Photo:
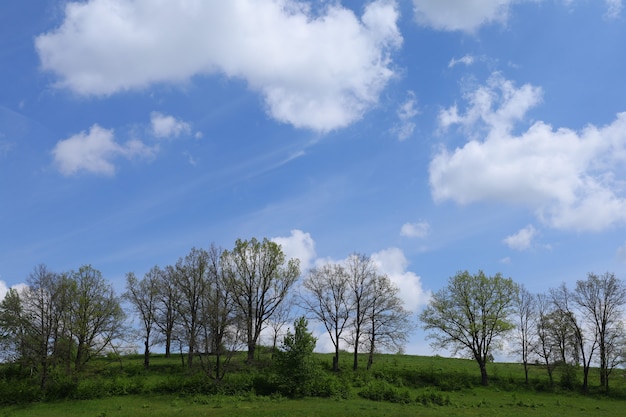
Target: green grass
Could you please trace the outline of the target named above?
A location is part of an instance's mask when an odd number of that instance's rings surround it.
[[[142,356],[136,355],[120,358],[99,358],[91,362],[67,400],[0,407],[0,417],[42,417],[187,416],[386,416],[504,416],[508,417],[527,416],[592,416],[621,415],[626,404],[626,383],[623,370],[615,370],[611,378],[611,393],[600,393],[598,386],[599,376],[595,368],[590,375],[591,394],[583,397],[578,390],[563,389],[559,384],[560,372],[555,372],[555,386],[549,386],[546,371],[538,365],[530,368],[530,384],[525,385],[523,368],[520,364],[506,363],[489,364],[490,387],[481,387],[478,366],[471,360],[401,355],[377,355],[372,370],[365,370],[366,356],[360,357],[358,372],[351,371],[352,357],[347,352],[340,357],[341,373],[331,373],[332,355],[324,354],[316,355],[327,375],[332,377],[342,389],[328,398],[287,399],[275,394],[263,394],[250,388],[255,378],[262,377],[270,362],[267,352],[259,355],[259,366],[251,368],[243,364],[244,354],[234,359],[234,368],[223,385],[217,389],[201,374],[190,375],[182,366],[180,356],[167,359],[160,355],[153,356],[150,370],[144,370]],[[576,375],[580,382],[581,373],[579,369]]]

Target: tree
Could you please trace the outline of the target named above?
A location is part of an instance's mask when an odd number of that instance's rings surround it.
[[[184,335],[188,348],[188,358],[187,365],[190,369],[193,365],[193,357],[197,349],[197,344],[201,326],[203,301],[206,295],[207,277],[209,270],[208,254],[205,250],[201,249],[192,248],[189,254],[183,258],[179,259],[175,266],[174,281],[174,286],[178,294],[176,301],[175,307],[183,327]]]
[[[72,286],[71,291],[72,296],[70,305],[72,334],[76,341],[75,371],[80,371],[93,354],[99,353],[115,339],[121,335],[125,316],[123,311],[111,285],[106,282],[102,276],[101,272],[95,269],[90,265],[85,265],[71,273]]]
[[[224,251],[224,266],[227,272],[228,285],[233,294],[233,299],[241,315],[245,327],[248,352],[247,360],[250,364],[254,359],[255,349],[262,330],[268,321],[287,296],[289,291],[300,274],[298,259],[291,259],[286,262],[284,254],[279,244],[266,239],[261,242],[254,238],[250,240],[237,240],[232,251]]]
[[[623,329],[621,323],[623,316],[623,307],[626,302],[626,287],[612,272],[601,275],[589,273],[587,279],[577,281],[573,299],[580,309],[583,317],[589,324],[597,338],[598,350],[600,358],[600,386],[607,391],[609,387],[608,382],[609,376],[615,364],[615,355],[610,354],[615,351],[615,342],[623,340]]]
[[[529,383],[529,357],[533,350],[535,336],[536,300],[535,296],[531,293],[521,284],[517,296],[514,300],[514,306],[517,322],[516,329],[516,333],[518,352],[521,356],[522,362],[524,369],[526,385]]]
[[[173,266],[168,265],[159,276],[157,286],[158,290],[155,302],[155,310],[154,315],[155,323],[162,337],[165,349],[165,357],[171,358],[171,345],[173,340],[175,327],[178,319],[176,308],[178,302],[179,294],[175,285],[176,270]]]
[[[126,274],[126,291],[123,295],[123,298],[129,301],[133,306],[140,319],[142,327],[144,350],[144,368],[148,369],[150,364],[150,349],[153,343],[151,338],[155,325],[155,310],[161,277],[162,272],[158,266],[154,266],[149,272],[145,274],[142,280],[138,280],[133,272]]]
[[[402,300],[399,297],[399,288],[385,275],[377,275],[374,282],[372,295],[368,305],[365,324],[367,328],[365,332],[366,336],[366,343],[368,351],[368,357],[367,368],[370,369],[373,363],[374,354],[379,347],[388,348],[392,348],[399,351],[406,342],[414,327],[410,319],[412,313],[404,308]]]
[[[433,339],[433,348],[450,348],[456,353],[462,351],[468,353],[477,363],[480,369],[482,385],[488,385],[487,363],[498,343],[504,335],[515,327],[511,318],[514,300],[517,293],[517,285],[509,278],[503,278],[499,273],[492,277],[488,277],[480,270],[475,276],[464,270],[450,278],[447,286],[434,294],[428,305],[419,317],[425,329],[433,332],[428,336]]]
[[[348,278],[348,284],[351,293],[350,302],[353,313],[351,323],[352,330],[350,343],[353,347],[353,368],[355,371],[358,367],[358,355],[365,324],[368,314],[371,310],[370,305],[376,295],[376,288],[375,287],[377,274],[375,266],[371,258],[365,255],[356,253],[349,256],[346,262],[346,271]]]
[[[58,275],[49,271],[42,263],[36,267],[27,280],[28,286],[24,293],[24,303],[28,312],[28,321],[27,328],[32,364],[39,369],[40,381],[40,388],[44,389],[47,383],[51,362],[56,330],[59,320],[58,315],[59,307],[55,302],[58,298],[56,294]]]
[[[588,393],[588,378],[593,356],[598,347],[598,336],[595,328],[590,328],[585,320],[580,320],[578,316],[580,313],[580,306],[578,297],[567,288],[564,283],[560,287],[550,290],[552,301],[556,308],[555,313],[560,320],[563,320],[564,327],[571,330],[574,339],[577,345],[576,355],[580,354],[580,358],[583,366],[583,380],[582,389],[583,393]]]
[[[536,300],[537,312],[536,335],[537,339],[533,349],[535,353],[542,361],[545,365],[549,377],[550,385],[553,385],[553,372],[556,360],[556,345],[554,341],[552,327],[550,318],[552,311],[552,305],[550,299],[544,294],[538,294]]]
[[[205,296],[202,301],[202,307],[203,315],[202,322],[206,347],[206,351],[215,355],[215,364],[214,369],[209,368],[207,373],[217,380],[221,380],[226,372],[226,365],[232,356],[235,347],[239,341],[238,319],[233,298],[222,263],[223,250],[212,244],[207,252],[208,268]],[[227,352],[226,363],[222,363],[222,357]],[[227,345],[231,349],[226,349]]]
[[[23,364],[23,360],[26,356],[26,348],[27,348],[25,327],[26,323],[23,303],[20,294],[17,289],[11,287],[0,304],[0,348],[5,360],[17,361]]]
[[[350,317],[349,295],[349,277],[343,266],[336,264],[329,264],[311,269],[303,284],[308,294],[302,298],[306,310],[316,319],[324,325],[334,346],[335,352],[333,359],[333,371],[339,371],[339,346],[342,335]]]
[[[310,383],[316,378],[316,369],[317,365],[314,359],[313,354],[316,344],[316,339],[308,329],[308,321],[303,317],[301,317],[294,322],[294,332],[288,331],[279,350],[276,355],[276,367],[281,379],[282,391],[291,396],[304,396],[310,394]]]

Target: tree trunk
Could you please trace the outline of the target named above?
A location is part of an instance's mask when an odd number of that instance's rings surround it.
[[[149,344],[149,340],[147,338],[144,343],[145,347],[144,354],[144,368],[147,369],[148,369],[150,364],[150,360],[149,356],[150,356]]]
[[[486,363],[480,360],[479,365],[481,373],[481,385],[484,386],[488,386],[488,376],[486,367]]]

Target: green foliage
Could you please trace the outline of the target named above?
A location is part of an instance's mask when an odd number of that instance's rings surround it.
[[[316,340],[308,330],[308,322],[303,316],[294,322],[294,332],[289,331],[284,338],[281,348],[276,355],[276,370],[278,375],[280,391],[286,396],[295,397],[308,396],[312,394],[314,381],[321,376],[321,371],[319,365],[313,355],[313,351],[316,344]]]

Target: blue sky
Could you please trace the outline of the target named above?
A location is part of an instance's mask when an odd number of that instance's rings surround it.
[[[623,279],[626,266],[626,14],[621,0],[428,0],[324,1],[267,0],[199,1],[137,0],[43,1],[0,3],[0,292],[24,282],[37,263],[59,272],[91,263],[122,292],[126,272],[142,275],[154,265],[170,265],[193,248],[217,244],[230,249],[237,238],[266,237],[278,240],[288,255],[300,257],[305,268],[328,260],[340,260],[355,252],[367,254],[399,285],[408,308],[415,312],[459,270],[501,272],[536,292],[584,278],[588,272],[613,272]],[[408,353],[428,353],[428,344],[418,331],[407,348]]]

